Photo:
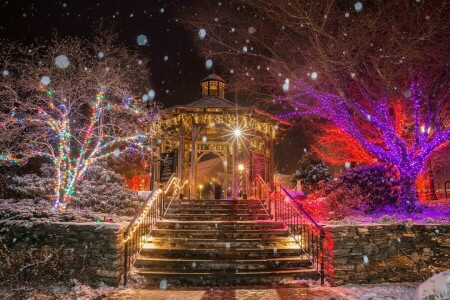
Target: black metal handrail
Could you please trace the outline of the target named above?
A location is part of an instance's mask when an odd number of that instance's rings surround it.
[[[148,237],[156,223],[159,220],[165,215],[165,203],[164,195],[167,194],[171,187],[174,187],[173,199],[176,195],[186,183],[187,181],[181,186],[179,185],[180,181],[173,173],[166,185],[162,188],[154,189],[150,194],[144,203],[137,212],[130,223],[125,230],[123,242],[124,242],[124,285],[127,286],[128,274],[135,260],[136,256],[142,248],[146,238]]]
[[[325,231],[304,209],[298,201],[280,184],[277,184],[275,192],[271,195],[275,200],[275,205],[274,210],[275,220],[278,220],[282,222],[288,227],[291,234],[296,242],[307,256],[320,275],[322,286],[324,283],[325,278],[324,265],[324,253]]]

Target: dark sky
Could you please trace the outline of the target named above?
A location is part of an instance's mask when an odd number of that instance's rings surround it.
[[[178,104],[186,104],[196,100],[200,97],[200,81],[211,72],[205,68],[205,60],[199,54],[193,42],[193,35],[182,28],[176,21],[175,12],[177,7],[182,5],[191,6],[195,1],[177,0],[162,1],[154,0],[105,0],[101,1],[87,0],[64,0],[60,1],[44,0],[0,0],[0,38],[16,40],[26,43],[39,39],[43,40],[51,38],[55,30],[62,36],[69,35],[87,37],[91,34],[93,24],[103,18],[114,23],[120,35],[122,42],[137,50],[142,55],[150,59],[150,66],[152,73],[147,81],[156,92],[156,99],[168,107]],[[277,169],[283,173],[292,173],[295,169],[295,165],[303,150],[305,142],[296,129],[276,146],[276,157]],[[146,35],[148,39],[148,44],[144,46],[138,46],[136,40],[137,36],[142,34]]]

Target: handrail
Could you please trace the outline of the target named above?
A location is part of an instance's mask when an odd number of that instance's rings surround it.
[[[324,253],[325,231],[304,209],[298,201],[289,193],[285,187],[280,184],[278,184],[275,191],[272,195],[275,199],[275,209],[274,207],[275,220],[281,221],[289,230],[295,241],[307,256],[320,275],[322,286],[324,283],[325,278],[324,265]],[[285,195],[283,198],[282,191]]]
[[[280,184],[280,187],[294,203],[297,209],[300,209],[303,214],[311,221],[320,232],[324,232],[324,229],[311,217],[309,213],[304,210],[304,209],[294,198],[286,189],[285,187]]]
[[[257,174],[255,177],[259,182],[263,184],[266,189],[271,193],[272,193],[271,189],[270,188],[261,176],[260,174]]]
[[[135,260],[135,255],[139,253],[142,248],[148,234],[149,235],[157,221],[162,218],[167,210],[164,210],[164,196],[176,182],[173,199],[180,189],[183,188],[186,182],[181,186],[179,184],[180,180],[174,176],[177,176],[173,173],[163,188],[159,188],[152,191],[144,203],[137,212],[126,229],[123,236],[124,250],[124,285],[127,286],[128,277],[128,273]]]
[[[264,206],[264,208],[268,214],[268,215],[272,217],[272,213],[271,215],[272,209],[272,203],[270,195],[272,194],[272,190],[270,188],[266,183],[262,177],[258,174],[255,177],[255,182],[258,182],[263,185],[263,186],[267,191],[267,197],[265,197],[266,201],[266,205],[262,205]],[[259,195],[258,200],[262,203],[261,199],[261,195]],[[267,206],[268,210],[266,208]]]

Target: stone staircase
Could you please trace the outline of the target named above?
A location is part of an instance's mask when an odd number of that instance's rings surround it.
[[[238,284],[252,284],[272,282],[278,282],[284,279],[305,278],[318,279],[319,275],[305,255],[301,251],[282,223],[273,221],[260,201],[256,200],[173,200],[166,212],[165,219],[158,222],[146,241],[134,265],[138,274],[145,276],[148,280],[156,282],[165,279],[172,284],[213,285]]]

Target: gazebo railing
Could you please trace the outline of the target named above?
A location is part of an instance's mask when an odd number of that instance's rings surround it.
[[[136,256],[142,248],[146,240],[146,237],[149,236],[157,221],[163,218],[170,202],[167,206],[165,204],[166,200],[172,201],[187,182],[187,181],[180,186],[180,179],[175,176],[173,173],[172,175],[166,184],[163,188],[154,189],[137,212],[128,226],[125,231],[123,240],[124,244],[124,262],[123,266],[124,278],[124,283],[125,287],[127,284],[129,272],[133,263],[135,262]],[[171,189],[173,189],[172,195],[168,200],[164,196],[168,194]]]

